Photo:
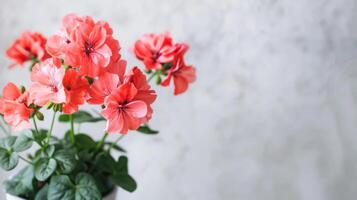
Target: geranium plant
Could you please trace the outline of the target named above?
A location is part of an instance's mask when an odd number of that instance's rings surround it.
[[[0,101],[0,113],[4,122],[1,127],[6,136],[0,139],[0,167],[6,170],[13,170],[22,159],[26,166],[4,184],[7,193],[24,199],[49,200],[96,200],[106,196],[116,187],[132,192],[137,188],[136,182],[129,173],[126,152],[117,142],[130,131],[149,134],[159,133],[147,126],[153,114],[152,105],[155,101],[157,95],[148,82],[155,78],[158,85],[167,86],[173,81],[175,95],[185,92],[189,84],[195,81],[195,68],[185,63],[183,58],[189,46],[184,43],[174,43],[169,33],[157,34],[146,34],[133,45],[133,53],[145,66],[144,72],[136,66],[126,70],[127,62],[121,57],[119,41],[114,38],[113,31],[106,21],[94,21],[92,17],[69,14],[63,18],[62,27],[58,33],[47,38],[36,32],[25,32],[7,49],[7,56],[15,62],[10,67],[29,65],[31,83],[27,88],[10,83],[5,86]],[[103,121],[107,122],[100,141],[95,141],[90,135],[80,132],[79,127],[81,123],[99,123]],[[78,109],[85,103],[97,105],[98,112],[90,112]],[[68,124],[68,129],[54,134],[56,121]],[[38,127],[37,120],[51,119],[50,127]],[[108,134],[118,134],[117,141],[107,141]],[[45,109],[53,111],[53,115],[48,117],[43,114]],[[119,151],[119,157],[113,156],[113,151]],[[33,145],[35,150],[26,153]]]

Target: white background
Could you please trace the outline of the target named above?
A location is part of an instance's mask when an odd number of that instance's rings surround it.
[[[130,171],[138,182],[138,190],[132,194],[122,191],[117,199],[154,200],[160,199],[179,200],[252,200],[258,199],[271,200],[341,200],[356,199],[357,193],[357,78],[357,2],[353,0],[302,0],[298,1],[270,0],[211,0],[207,1],[189,0],[156,0],[152,1],[124,0],[99,1],[95,0],[58,1],[40,0],[0,0],[0,50],[2,54],[0,61],[0,87],[10,81],[27,85],[29,81],[27,69],[8,70],[9,61],[4,54],[7,47],[24,30],[36,30],[48,35],[55,33],[60,27],[61,17],[70,12],[92,16],[109,22],[122,46],[122,53],[131,65],[141,65],[128,50],[142,33],[170,31],[176,40],[188,42],[191,46],[186,60],[197,67],[198,81],[184,94],[174,98],[172,89],[156,88],[159,95],[154,107],[155,111],[151,126],[161,130],[159,136],[146,136],[132,132],[120,142],[129,151]],[[81,128],[97,138],[101,137],[104,123]],[[57,135],[63,134],[67,127],[57,124],[55,130]],[[10,175],[1,171],[1,180]],[[0,199],[4,199],[2,190]],[[47,121],[40,126],[46,126]],[[110,139],[118,137],[113,135]]]

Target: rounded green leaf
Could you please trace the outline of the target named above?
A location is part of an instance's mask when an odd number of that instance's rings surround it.
[[[101,195],[96,185],[95,181],[91,175],[85,173],[81,173],[76,176],[76,181],[74,185],[69,177],[65,175],[61,175],[52,177],[50,183],[47,198],[50,200],[102,200]]]
[[[11,179],[4,182],[4,185],[6,192],[15,196],[21,196],[26,197],[33,192],[34,188],[33,189],[34,170],[32,165],[29,165],[20,171]]]
[[[47,200],[48,191],[49,185],[47,184],[41,188],[37,193],[35,197],[35,200]]]
[[[59,175],[57,176],[53,176],[51,179],[47,195],[47,199],[50,200],[75,200],[75,186],[71,181],[69,177],[65,175]]]
[[[47,147],[46,148],[42,155],[45,157],[52,157],[55,151],[55,146],[53,145],[51,145]]]
[[[1,138],[0,141],[0,147],[4,149],[11,150],[13,145],[15,142],[17,137],[15,136],[7,136],[9,137]]]
[[[33,138],[36,142],[40,143],[47,138],[47,136],[48,130],[46,129],[40,129],[39,131],[38,129],[38,133],[36,130],[32,130]]]
[[[79,173],[76,177],[76,186],[75,199],[78,200],[102,200],[101,195],[96,185],[95,181],[92,176],[86,173]]]
[[[59,167],[62,172],[62,173],[67,174],[71,172],[75,169],[77,161],[76,162],[75,155],[71,153],[71,152],[64,149],[63,149],[55,152],[53,158],[56,160]]]
[[[57,163],[55,159],[51,158],[40,158],[35,164],[35,177],[40,181],[44,181],[53,174],[56,169],[57,165]]]
[[[78,134],[76,135],[75,136],[76,146],[81,149],[86,149],[95,148],[96,146],[96,144],[94,140],[89,136],[85,134]]]
[[[28,149],[32,146],[33,142],[33,136],[31,131],[27,131],[22,133],[17,137],[15,143],[13,145],[13,150],[17,152],[21,152],[24,151]]]
[[[19,159],[19,157],[17,153],[16,152],[12,152],[2,148],[0,148],[0,167],[7,171],[11,170],[17,166]]]

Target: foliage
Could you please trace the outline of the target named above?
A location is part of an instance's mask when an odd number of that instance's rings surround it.
[[[14,169],[18,164],[20,159],[25,160],[29,164],[22,169],[11,179],[4,182],[5,189],[10,194],[31,200],[68,200],[76,199],[93,200],[100,199],[104,196],[109,193],[117,186],[129,192],[135,191],[137,187],[136,182],[129,173],[128,166],[128,159],[125,154],[126,150],[115,142],[105,141],[107,134],[98,142],[85,133],[76,133],[71,129],[67,131],[62,138],[57,138],[50,135],[48,130],[43,129],[35,130],[25,130],[17,136],[7,136],[0,139],[0,167],[8,171]],[[84,111],[78,111],[70,117],[67,115],[59,115],[58,120],[64,123],[71,123],[71,119],[75,124],[84,123],[92,123],[101,121],[99,117],[95,117],[89,113]],[[20,153],[25,151],[32,147],[34,143],[39,149],[27,158],[21,157]],[[151,129],[147,124],[139,128],[138,132],[149,134],[156,134],[157,132]],[[113,156],[113,150],[120,153],[117,159]],[[71,142],[72,133],[74,136],[74,143]]]

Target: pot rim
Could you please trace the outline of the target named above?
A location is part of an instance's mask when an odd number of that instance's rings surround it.
[[[20,197],[16,196],[15,196],[11,194],[10,194],[5,191],[6,199],[9,200],[9,198],[12,198],[14,200],[27,200]],[[118,190],[118,187],[114,187],[111,191],[111,192],[106,195],[107,196],[102,197],[103,199],[113,194],[116,194]]]

